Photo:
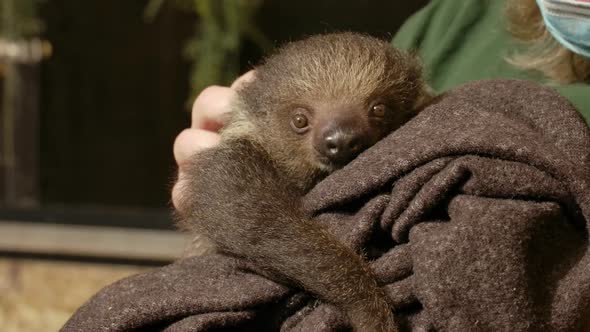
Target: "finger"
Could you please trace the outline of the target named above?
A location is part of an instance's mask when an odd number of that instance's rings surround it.
[[[202,91],[193,103],[191,128],[202,129],[210,131],[217,131],[222,127],[226,120],[228,114],[231,110],[231,104],[236,96],[236,92],[230,88],[219,86],[210,86]]]
[[[177,210],[179,206],[181,201],[181,196],[184,191],[184,187],[186,184],[186,180],[184,180],[184,173],[180,172],[179,171],[178,179],[174,185],[172,189],[171,196],[173,206],[174,206]]]
[[[239,77],[232,83],[231,88],[232,89],[237,89],[243,85],[243,84],[248,83],[254,80],[255,78],[256,71],[254,70],[250,70]]]
[[[206,149],[217,145],[221,138],[219,134],[210,131],[198,129],[191,129],[184,129],[175,139],[173,150],[175,160],[179,167],[182,168],[192,155]]]

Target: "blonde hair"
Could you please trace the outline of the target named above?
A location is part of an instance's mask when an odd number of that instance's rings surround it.
[[[548,78],[559,83],[590,82],[590,60],[567,49],[555,40],[545,26],[543,18],[535,0],[508,0],[506,11],[508,19],[508,28],[513,37],[528,46],[524,52],[509,56],[506,60],[511,64],[522,69],[539,71]]]

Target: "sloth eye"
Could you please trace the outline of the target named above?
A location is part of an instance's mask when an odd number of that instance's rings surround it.
[[[298,114],[293,117],[293,123],[296,128],[303,128],[307,126],[308,124],[308,118],[301,114]]]
[[[299,131],[308,127],[309,123],[309,120],[304,114],[298,113],[294,115],[293,115],[291,119],[291,123],[295,130]]]
[[[377,104],[371,107],[371,115],[375,116],[376,117],[383,117],[387,114],[388,108],[386,105],[382,104]]]

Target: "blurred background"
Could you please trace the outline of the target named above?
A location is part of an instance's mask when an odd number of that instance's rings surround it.
[[[127,275],[165,264],[180,256],[186,239],[174,231],[170,213],[170,190],[175,174],[172,146],[175,136],[189,125],[191,100],[205,87],[212,84],[228,84],[238,75],[250,69],[277,45],[312,34],[346,30],[358,31],[390,39],[407,17],[428,1],[358,0],[124,0],[0,0],[0,295],[0,331],[56,331],[75,309],[100,288]]]

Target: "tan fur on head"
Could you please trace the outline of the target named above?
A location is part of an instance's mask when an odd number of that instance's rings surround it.
[[[393,48],[386,42],[373,37],[356,33],[339,33],[314,36],[301,41],[290,43],[282,47],[257,70],[255,83],[245,86],[242,95],[246,104],[255,110],[268,110],[281,106],[288,99],[291,103],[330,100],[346,102],[369,98],[375,95],[396,94],[403,109],[409,109],[423,85],[421,65],[414,56]]]
[[[508,0],[506,9],[509,22],[509,30],[516,39],[526,44],[528,50],[519,54],[513,55],[507,59],[508,62],[523,69],[539,71],[552,80],[561,83],[590,82],[590,60],[569,50],[557,42],[545,26],[543,18],[535,0]]]

